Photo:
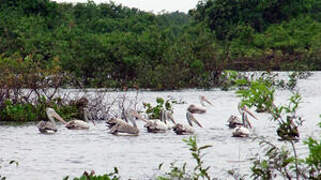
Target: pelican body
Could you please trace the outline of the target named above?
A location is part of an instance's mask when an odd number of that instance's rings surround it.
[[[242,107],[240,105],[239,103],[238,109],[242,116],[242,124],[239,124],[239,122],[235,122],[234,125],[237,127],[233,130],[232,135],[234,137],[248,137],[250,133],[249,128],[252,128],[252,126],[249,121],[247,115],[248,114],[250,114],[253,118],[258,119],[245,107],[246,106]]]
[[[173,130],[177,135],[181,135],[194,134],[194,129],[192,127],[194,122],[195,123],[200,127],[202,127],[202,125],[194,118],[193,114],[189,111],[188,110],[186,114],[186,118],[187,120],[189,125],[179,124],[181,123],[176,124],[173,128]]]
[[[237,126],[232,133],[232,136],[235,137],[248,137],[250,133],[249,129],[243,126]]]
[[[113,118],[109,120],[107,124],[109,124],[111,128],[110,131],[110,133],[115,135],[119,135],[119,133],[125,133],[131,135],[138,135],[139,133],[139,129],[137,127],[136,123],[133,121],[132,120],[133,125],[131,125],[127,122],[123,120],[114,118]]]
[[[65,126],[67,129],[76,130],[82,130],[89,129],[90,127],[88,121],[89,123],[88,117],[88,113],[89,113],[87,108],[84,108],[84,120],[79,120],[77,119],[69,121],[66,124],[65,122]],[[95,125],[94,121],[92,119],[93,124]]]
[[[128,109],[122,112],[124,120],[115,118],[112,118],[106,122],[108,127],[110,128],[110,133],[114,135],[124,134],[133,135],[137,135],[139,134],[139,130],[137,127],[135,120],[137,118],[144,121],[148,121],[144,119],[134,110],[132,109]],[[129,123],[130,121],[132,124],[131,126]]]
[[[42,133],[48,133],[52,132],[53,133],[57,132],[56,124],[49,121],[41,121],[37,124],[38,130]]]
[[[239,125],[242,125],[243,124],[240,118],[234,115],[231,115],[227,122],[229,123],[228,126],[230,128],[235,128]]]

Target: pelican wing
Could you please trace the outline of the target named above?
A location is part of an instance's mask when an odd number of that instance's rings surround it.
[[[198,107],[192,104],[193,105],[191,105],[187,108],[187,112],[188,111],[192,113],[194,113],[201,114],[206,113],[206,109],[204,109],[200,107]]]
[[[41,121],[37,124],[38,130],[42,133],[47,133],[49,131],[57,132],[57,130],[56,125],[51,122],[45,121]]]
[[[125,123],[120,123],[116,125],[111,128],[110,133],[114,134],[121,133],[133,134],[137,135],[139,132],[139,131],[136,127],[129,125],[131,124]]]
[[[90,128],[88,123],[84,121],[80,120],[72,120],[70,121],[64,126],[69,129],[79,130],[84,129],[88,129]]]

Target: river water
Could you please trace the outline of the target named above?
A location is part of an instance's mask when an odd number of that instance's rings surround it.
[[[65,129],[62,124],[58,125],[59,131],[52,135],[44,135],[39,133],[34,123],[18,126],[0,126],[0,166],[1,164],[0,174],[11,180],[25,179],[42,180],[48,180],[61,179],[66,176],[78,177],[85,171],[95,170],[97,174],[111,172],[114,167],[118,167],[121,179],[153,179],[161,173],[158,169],[159,163],[164,163],[163,167],[167,170],[171,162],[176,162],[178,166],[187,161],[187,168],[191,168],[195,164],[186,144],[181,140],[190,136],[178,136],[172,131],[162,134],[149,134],[143,127],[143,122],[137,122],[140,129],[140,135],[135,137],[125,136],[116,136],[109,134],[104,122],[98,122],[96,126],[91,126],[90,130],[76,131]],[[210,170],[211,176],[221,179],[233,179],[227,175],[227,170],[234,169],[238,170],[243,174],[248,174],[251,163],[249,159],[254,157],[260,150],[259,141],[253,138],[257,136],[263,136],[275,143],[279,143],[275,131],[276,123],[269,120],[270,116],[264,113],[256,114],[259,120],[252,120],[253,129],[250,138],[237,138],[231,137],[232,130],[228,129],[226,122],[231,114],[238,115],[237,105],[240,100],[233,91],[223,91],[216,89],[204,91],[204,90],[191,90],[154,92],[148,91],[139,92],[139,99],[145,102],[155,102],[156,96],[165,98],[169,95],[175,98],[185,100],[186,104],[174,104],[174,117],[178,123],[186,123],[185,112],[189,104],[199,104],[199,95],[204,95],[213,103],[213,107],[207,105],[207,113],[195,116],[205,128],[195,128],[198,145],[212,145],[213,147],[206,149],[204,159],[205,165],[211,166]],[[301,142],[311,136],[319,139],[321,132],[317,125],[320,121],[319,114],[321,114],[321,72],[313,72],[313,76],[298,81],[297,90],[302,94],[303,102],[298,110],[305,120],[304,124],[300,129],[302,140],[296,144],[300,157],[305,157],[307,153],[307,147]],[[291,94],[286,90],[278,90],[275,95],[277,104],[286,103]],[[125,92],[127,96],[135,98],[136,92]],[[7,164],[12,160],[19,162],[18,166]],[[120,92],[110,92],[115,95]]]

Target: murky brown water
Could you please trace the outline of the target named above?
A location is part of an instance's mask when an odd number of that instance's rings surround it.
[[[26,179],[41,180],[62,179],[65,175],[80,176],[84,170],[95,170],[97,174],[110,172],[116,165],[119,169],[122,179],[152,179],[160,172],[156,169],[160,163],[164,163],[164,167],[168,167],[170,162],[175,161],[179,164],[183,162],[194,164],[189,151],[182,139],[189,136],[178,136],[171,131],[164,134],[148,134],[143,127],[143,122],[138,122],[141,132],[138,137],[120,136],[109,135],[105,125],[101,122],[87,131],[74,131],[65,129],[61,124],[58,132],[53,135],[40,135],[34,123],[22,126],[0,126],[0,157],[3,161],[1,165],[0,174],[14,180]],[[226,171],[233,168],[240,169],[242,173],[248,173],[251,164],[249,158],[253,157],[260,149],[257,141],[253,141],[254,136],[264,136],[276,143],[281,143],[276,140],[275,123],[270,121],[268,114],[257,114],[260,120],[252,121],[254,127],[251,138],[243,139],[230,137],[232,132],[226,125],[226,121],[231,114],[238,114],[237,107],[239,100],[231,90],[227,92],[218,90],[203,91],[199,90],[183,90],[185,91],[141,92],[139,98],[146,102],[154,102],[156,97],[161,97],[165,98],[170,95],[176,98],[181,98],[189,103],[175,105],[174,116],[178,122],[186,123],[185,116],[185,110],[190,103],[199,104],[199,95],[204,95],[214,103],[214,107],[208,107],[208,113],[195,116],[205,128],[196,128],[196,135],[200,145],[211,144],[212,148],[206,150],[205,163],[211,167],[210,171],[213,177],[217,177],[221,179],[233,179],[227,175]],[[320,121],[319,114],[321,114],[321,72],[315,72],[311,77],[305,80],[299,80],[298,89],[304,98],[299,111],[306,120],[301,128],[301,138],[305,139],[310,136],[319,137],[321,132],[316,124]],[[290,95],[288,91],[277,91],[275,100],[279,103],[285,103]],[[307,149],[300,141],[297,145],[300,157],[306,156]],[[15,160],[19,162],[19,167],[6,165],[9,160]],[[134,97],[136,92],[127,92],[128,96]]]

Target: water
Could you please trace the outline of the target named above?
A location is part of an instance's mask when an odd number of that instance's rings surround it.
[[[182,139],[190,136],[178,136],[171,131],[163,134],[149,134],[143,127],[143,122],[137,122],[140,129],[140,135],[136,137],[124,136],[114,136],[110,134],[102,121],[95,126],[92,125],[91,130],[77,131],[65,129],[62,125],[58,125],[59,131],[53,135],[44,135],[39,133],[34,123],[21,126],[0,126],[0,158],[0,165],[4,167],[0,170],[0,174],[5,176],[10,180],[26,179],[41,180],[61,179],[67,175],[79,177],[85,171],[95,170],[97,175],[112,171],[113,167],[118,167],[122,179],[152,179],[160,173],[157,169],[160,163],[164,163],[163,167],[168,168],[170,163],[175,161],[179,165],[187,161],[189,169],[195,164],[187,147]],[[181,98],[188,103],[174,105],[174,116],[178,123],[186,123],[185,112],[190,103],[199,104],[199,95],[203,95],[213,102],[213,107],[208,106],[206,114],[195,116],[205,128],[196,128],[196,134],[199,145],[214,145],[207,150],[204,159],[207,165],[211,166],[210,172],[213,176],[223,179],[233,179],[227,175],[227,170],[235,168],[240,170],[244,174],[249,173],[250,159],[261,150],[258,141],[253,140],[254,136],[264,136],[273,142],[278,143],[275,130],[276,124],[270,121],[267,114],[256,114],[260,120],[252,120],[253,130],[251,137],[243,139],[230,137],[232,132],[226,125],[226,121],[232,113],[238,115],[237,106],[239,99],[232,91],[211,90],[207,91],[199,90],[183,90],[185,91],[145,92],[139,92],[139,99],[145,102],[155,102],[156,96],[165,98],[169,95],[179,99]],[[306,120],[300,130],[302,140],[310,136],[318,138],[321,132],[317,125],[320,120],[319,115],[321,111],[319,108],[321,104],[321,72],[316,72],[306,80],[299,80],[297,88],[304,98],[298,113]],[[279,90],[276,94],[276,103],[285,103],[291,94],[287,91]],[[296,144],[300,158],[307,155],[307,148],[301,141]],[[6,164],[11,160],[15,160],[19,162],[18,166]],[[135,97],[135,92],[127,92],[128,97]],[[120,93],[112,92],[114,96]]]

